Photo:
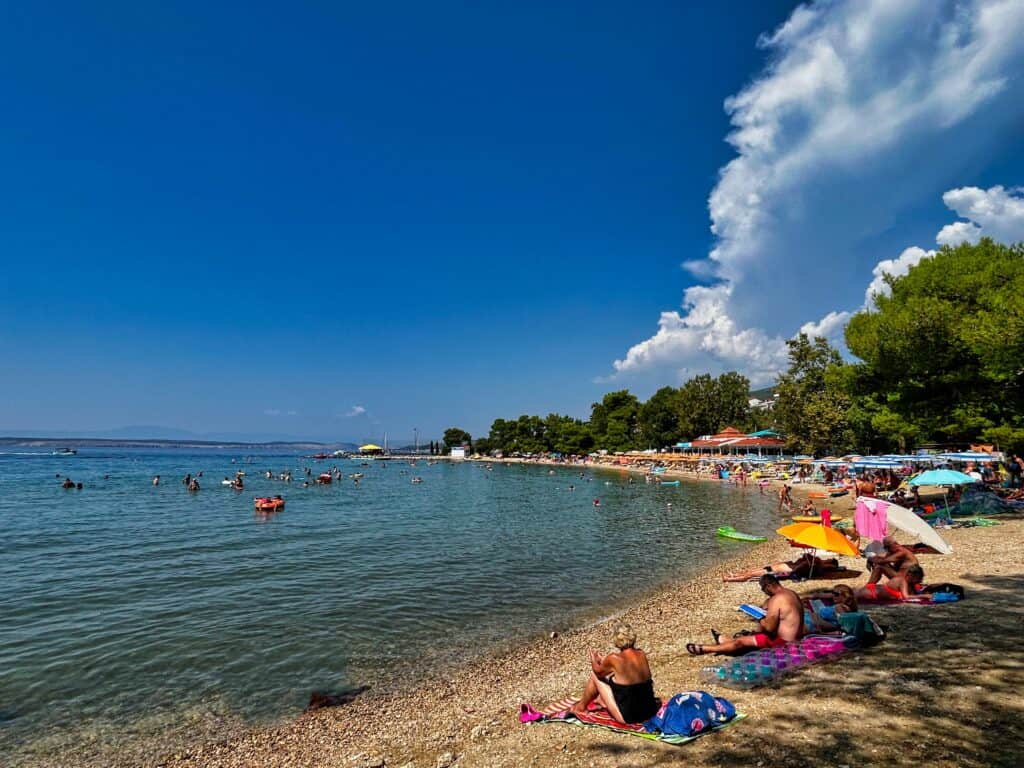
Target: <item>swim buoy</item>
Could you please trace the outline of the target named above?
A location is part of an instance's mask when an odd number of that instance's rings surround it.
[[[261,511],[276,511],[282,509],[285,505],[285,500],[282,498],[259,497],[254,500],[255,509]]]

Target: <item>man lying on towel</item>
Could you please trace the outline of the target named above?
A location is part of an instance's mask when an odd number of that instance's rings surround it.
[[[710,653],[730,654],[749,651],[755,648],[777,647],[797,640],[804,635],[803,608],[801,600],[793,591],[782,586],[776,576],[770,573],[760,576],[759,583],[762,590],[769,598],[765,606],[766,616],[758,621],[758,632],[748,635],[741,635],[733,639],[722,642],[720,635],[716,630],[711,630],[715,640],[715,645],[686,644],[686,650],[695,656]]]
[[[884,584],[870,582],[856,592],[856,599],[877,602],[898,601],[919,596],[919,588],[924,578],[923,569],[918,565],[912,565],[906,569],[896,574]]]
[[[834,558],[825,559],[819,558],[810,553],[806,553],[795,560],[774,562],[760,569],[755,569],[723,577],[724,582],[741,582],[756,578],[766,573],[774,574],[779,578],[806,578],[812,574],[824,575],[830,572],[839,570],[838,559]]]

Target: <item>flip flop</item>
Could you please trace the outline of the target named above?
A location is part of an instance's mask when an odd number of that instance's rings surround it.
[[[694,643],[688,643],[685,647],[689,654],[697,656],[701,655],[705,655],[706,651],[704,649],[703,645],[698,644]]]
[[[716,645],[721,643],[721,633],[715,629],[711,627],[710,631]]]

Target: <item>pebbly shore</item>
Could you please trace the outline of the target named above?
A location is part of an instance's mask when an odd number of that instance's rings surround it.
[[[65,754],[31,762],[35,765],[222,767],[259,766],[313,766],[439,768],[450,766],[563,766],[738,765],[761,766],[878,765],[1019,766],[1024,707],[1017,693],[1024,683],[1024,658],[1017,639],[1024,622],[1024,515],[1000,516],[1000,526],[942,531],[955,550],[951,555],[922,557],[928,582],[953,581],[967,588],[967,601],[934,607],[898,606],[870,609],[876,620],[890,628],[890,638],[877,648],[807,669],[760,689],[734,692],[701,683],[699,673],[711,657],[691,657],[684,648],[687,641],[709,642],[711,627],[730,633],[751,626],[735,606],[762,599],[755,583],[722,584],[725,573],[793,556],[784,540],[736,547],[736,555],[695,579],[663,586],[621,608],[614,618],[555,637],[525,638],[515,652],[477,659],[453,674],[425,679],[415,690],[370,691],[349,704],[300,715],[293,720],[266,727],[233,728],[221,738],[211,733],[202,745],[183,749],[154,743],[113,751],[100,745],[79,745]],[[608,649],[611,628],[616,619],[632,623],[650,657],[658,695],[703,688],[729,698],[750,717],[742,723],[679,748],[605,732],[559,725],[519,725],[517,717],[520,702],[540,704],[579,692],[588,674],[586,649]],[[841,498],[828,504],[839,515],[852,503]],[[864,562],[846,557],[842,565],[860,570]],[[806,592],[823,582],[807,582],[795,588]],[[807,489],[794,487],[797,503]],[[840,583],[859,585],[863,575]]]

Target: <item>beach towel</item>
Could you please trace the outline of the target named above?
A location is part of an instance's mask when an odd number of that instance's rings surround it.
[[[660,731],[653,721],[668,714],[669,718],[668,728],[675,728],[676,716],[668,712],[669,705],[679,697],[693,694],[678,694],[664,704],[655,717],[643,724],[624,724],[615,720],[606,709],[592,702],[585,713],[576,713],[569,710],[580,699],[566,698],[537,709],[525,703],[520,706],[520,723],[564,723],[570,725],[602,729],[618,733],[675,745],[682,745],[713,731],[719,730],[743,719],[747,716],[737,712],[731,703],[722,698],[722,712],[716,705],[712,705],[720,718],[731,712],[727,719],[716,719],[709,716],[704,719],[712,721],[699,728],[692,722],[696,719],[691,717],[691,735]],[[691,692],[712,698],[704,692]]]
[[[919,605],[926,606],[956,602],[962,599],[962,587],[960,595],[951,590],[937,592],[933,594],[927,592],[927,586],[922,593],[911,597],[897,600],[889,599],[872,599],[865,597],[858,597],[858,603],[876,605],[882,607],[889,605]]]
[[[854,517],[855,528],[862,538],[880,540],[887,536],[887,515],[885,505],[881,504],[876,507],[873,503],[874,500],[862,497],[857,499]]]

